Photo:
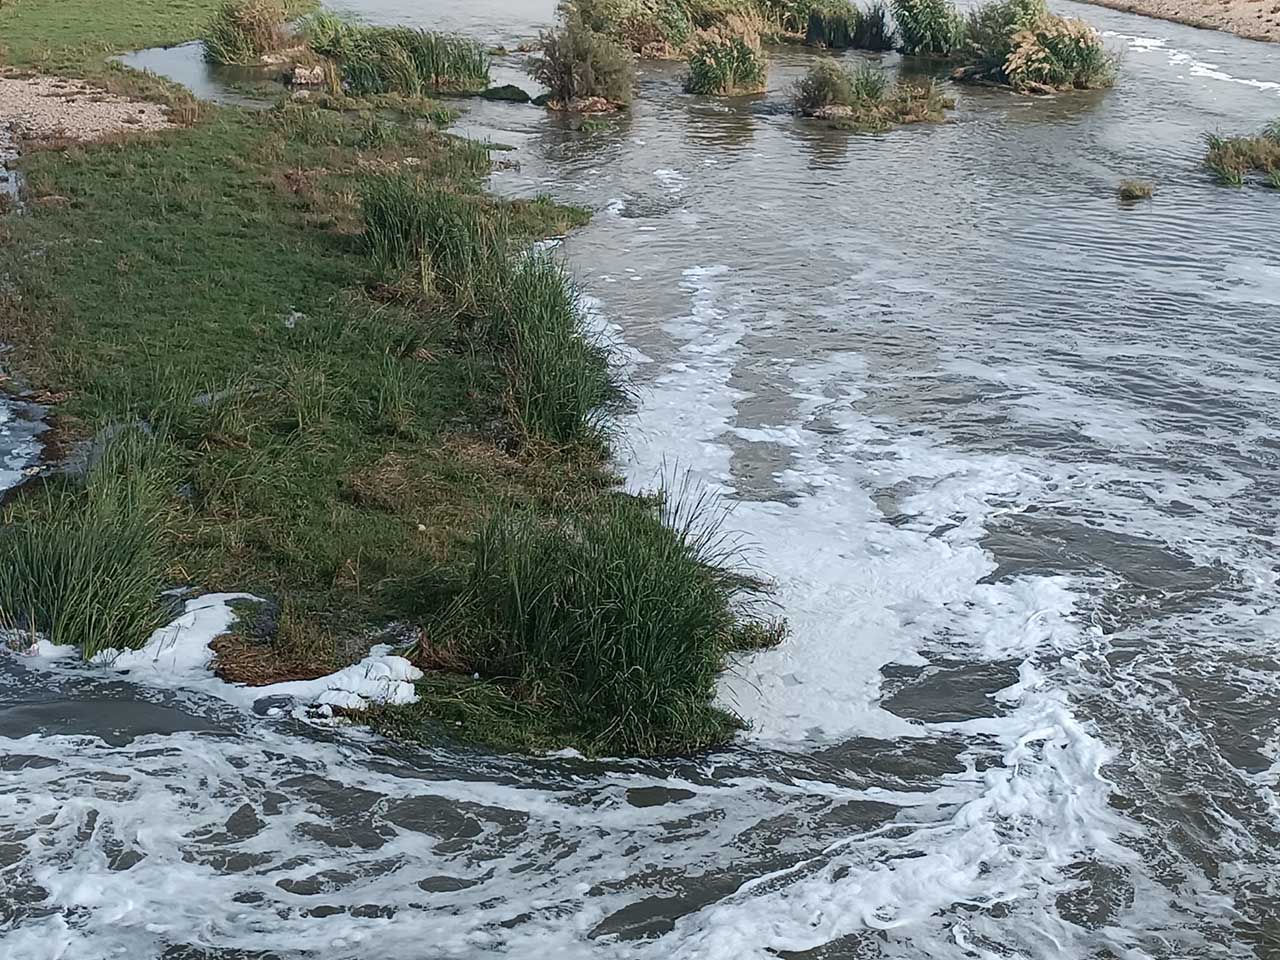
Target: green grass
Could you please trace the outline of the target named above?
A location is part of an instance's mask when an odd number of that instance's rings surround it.
[[[596,470],[590,463],[512,468],[472,455],[450,437],[488,434],[507,412],[501,356],[480,354],[459,336],[450,315],[372,299],[363,291],[372,269],[360,239],[362,164],[387,164],[412,154],[439,185],[469,191],[476,148],[440,134],[391,123],[377,147],[366,147],[369,121],[362,116],[291,107],[261,115],[222,110],[190,131],[133,142],[28,154],[24,162],[32,191],[71,197],[73,204],[5,222],[0,268],[16,284],[2,305],[19,368],[38,385],[72,393],[59,410],[64,433],[90,433],[93,424],[142,418],[163,425],[176,447],[176,469],[192,496],[171,534],[183,565],[181,580],[211,589],[261,588],[292,599],[300,614],[348,629],[415,613],[408,587],[427,565],[444,561],[494,495],[546,497]],[[474,203],[499,207],[528,235],[561,231],[581,214],[536,202],[505,205],[471,193]],[[35,246],[48,251],[38,262],[21,254]],[[371,491],[369,477],[381,477],[382,489]]]
[[[892,0],[892,13],[897,24],[901,50],[906,55],[938,58],[950,57],[960,42],[963,29],[963,20],[949,0]]]
[[[558,261],[525,253],[532,238],[561,233],[587,216],[547,198],[504,202],[479,192],[488,150],[427,128],[389,120],[364,102],[330,93],[339,110],[290,103],[262,113],[212,107],[190,111],[188,128],[83,146],[31,147],[22,158],[29,195],[68,198],[0,222],[0,315],[5,316],[6,364],[35,388],[63,394],[51,438],[55,446],[94,436],[103,424],[150,423],[164,470],[98,468],[86,483],[26,487],[5,516],[3,602],[8,620],[93,649],[140,644],[157,621],[156,595],[164,584],[265,593],[289,612],[270,644],[227,641],[217,668],[239,679],[313,675],[350,657],[371,633],[392,622],[428,631],[417,653],[439,698],[408,714],[378,716],[378,727],[409,734],[425,723],[467,716],[466,734],[513,746],[654,751],[692,749],[728,737],[737,721],[710,707],[711,681],[726,649],[776,638],[771,627],[739,618],[730,594],[753,586],[720,570],[684,533],[665,529],[651,504],[621,496],[607,466],[606,410],[618,393],[604,352],[588,330],[575,288]],[[556,582],[560,597],[610,601],[688,633],[675,636],[640,621],[627,627],[624,659],[615,658],[595,625],[611,608],[546,606],[569,629],[526,648],[474,644],[511,635],[494,578],[506,562],[493,550],[539,549],[565,573],[580,563],[590,582]],[[156,29],[121,27],[124,4],[103,0],[93,53],[78,46],[41,61],[101,77],[123,92],[180,99],[173,87],[102,64],[102,51],[192,36],[214,11],[208,4],[162,26],[170,10],[143,3]],[[41,14],[13,36],[67,41],[59,7],[23,0]],[[576,665],[545,660],[554,651],[594,653],[598,693],[570,684]],[[473,682],[477,666],[537,666],[543,680],[527,683],[494,669]],[[440,79],[439,68],[413,61],[415,76]],[[683,699],[659,705],[645,699],[664,689]]]
[[[935,84],[898,83],[890,84],[888,76],[881,68],[862,62],[847,68],[833,60],[818,60],[796,85],[794,95],[796,109],[801,115],[820,118],[844,128],[869,132],[881,131],[900,124],[941,121],[954,102],[942,94]]]
[[[81,482],[54,482],[20,501],[0,527],[0,626],[28,635],[41,634],[54,643],[75,645],[87,659],[109,648],[139,648],[165,619],[160,598],[169,565],[162,528],[172,491],[156,442],[136,430],[125,430],[105,445]]]
[[[88,53],[105,54],[158,45],[171,45],[198,37],[219,6],[219,0],[22,0],[17,3],[0,5],[0,49],[6,50],[10,62],[31,63],[54,53],[62,61],[70,51],[80,57]]]
[[[970,11],[963,21],[963,34],[954,51],[954,56],[961,65],[956,78],[1006,85],[1020,91],[1043,93],[1108,87],[1114,83],[1117,67],[1117,58],[1107,50],[1098,32],[1084,21],[1052,15],[1043,0],[1001,0],[982,5]]]
[[[370,254],[382,277],[433,300],[456,317],[461,328],[496,355],[506,383],[505,397],[511,421],[523,442],[603,444],[602,413],[617,393],[604,352],[588,333],[583,309],[568,274],[547,255],[523,253],[510,212],[440,188],[412,174],[370,178],[364,186],[362,202]]]
[[[203,33],[204,56],[207,61],[219,64],[254,65],[259,63],[264,54],[279,48],[285,43],[285,28],[288,12],[283,0],[225,0]]]
[[[600,98],[618,105],[628,105],[633,99],[634,71],[631,53],[616,40],[588,28],[576,10],[570,7],[561,26],[555,30],[543,33],[541,40],[542,51],[528,62],[528,71],[533,78],[547,86],[553,102],[565,106],[590,98]]]
[[[1204,164],[1220,184],[1237,187],[1243,186],[1253,177],[1270,186],[1280,185],[1280,121],[1273,121],[1256,135],[1226,137],[1216,134],[1205,135],[1206,152]]]
[[[736,554],[706,503],[663,494],[656,503],[617,496],[554,523],[520,510],[500,509],[491,516],[476,538],[468,578],[443,610],[436,633],[463,637],[467,656],[485,676],[507,677],[522,700],[539,704],[593,753],[654,754],[718,743],[742,725],[737,718],[710,705],[716,678],[729,651],[778,637],[777,630],[736,608],[736,598],[753,589],[753,582],[735,570]]]
[[[689,72],[685,81],[685,91],[696,94],[727,96],[761,93],[765,90],[767,78],[767,63],[758,35],[747,31],[718,30],[712,29],[698,33],[689,46],[688,60]]]
[[[374,27],[358,25],[329,13],[319,13],[308,20],[305,30],[308,42],[315,52],[333,61],[339,70],[345,91],[354,96],[394,94],[410,97],[442,92],[480,92],[489,84],[489,62],[487,49],[477,41],[464,37],[404,27]]]

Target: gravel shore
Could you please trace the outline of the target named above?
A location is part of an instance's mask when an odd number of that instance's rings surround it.
[[[9,126],[19,138],[39,140],[58,137],[79,140],[91,140],[119,132],[161,129],[171,127],[164,107],[108,94],[83,82],[56,77],[0,77],[0,126]]]
[[[1274,42],[1280,41],[1280,0],[1084,0],[1099,6],[1194,26],[1228,32],[1250,39]]]

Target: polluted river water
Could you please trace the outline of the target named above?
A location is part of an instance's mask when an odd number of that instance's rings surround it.
[[[787,90],[814,55],[776,50],[766,96],[725,102],[682,94],[679,64],[644,65],[633,111],[581,130],[532,107],[465,101],[458,131],[515,147],[492,189],[584,203],[596,216],[561,246],[639,399],[618,425],[617,462],[637,489],[677,470],[723,498],[755,568],[771,579],[793,633],[781,647],[734,663],[719,696],[753,724],[732,746],[692,759],[651,761],[502,756],[448,744],[414,748],[298,720],[275,699],[254,705],[138,675],[36,657],[0,659],[0,852],[2,953],[16,958],[163,957],[169,960],[318,957],[1053,958],[1280,958],[1280,532],[1279,202],[1273,192],[1215,187],[1199,167],[1203,131],[1248,132],[1280,113],[1280,48],[1066,2],[1055,10],[1091,19],[1125,55],[1116,89],[1043,100],[962,87],[953,121],[867,137],[833,131],[787,115]],[[344,7],[374,21],[413,23],[513,43],[553,21],[552,4],[350,2]],[[0,483],[14,482],[36,450],[27,422],[0,408]],[[1114,186],[1132,175],[1158,183],[1154,202],[1122,206]]]

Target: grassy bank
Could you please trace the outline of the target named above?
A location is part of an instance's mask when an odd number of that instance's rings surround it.
[[[463,737],[514,746],[574,745],[592,752],[667,752],[723,741],[738,722],[710,705],[714,676],[731,650],[774,640],[778,633],[743,603],[758,587],[741,576],[706,510],[672,495],[644,501],[619,494],[608,469],[609,411],[622,392],[563,264],[527,250],[531,240],[582,224],[587,213],[543,200],[505,202],[482,192],[488,151],[436,129],[387,121],[370,111],[326,109],[312,102],[260,112],[206,108],[184,129],[90,145],[32,145],[23,157],[31,214],[0,216],[0,307],[14,351],[6,360],[30,386],[55,397],[55,445],[88,463],[87,472],[27,486],[0,516],[0,607],[7,623],[94,651],[140,644],[164,614],[157,601],[160,587],[257,592],[273,600],[278,617],[253,616],[220,644],[218,666],[228,678],[261,682],[320,675],[357,656],[377,635],[395,638],[428,672],[419,706],[380,712],[375,723],[401,735]]]

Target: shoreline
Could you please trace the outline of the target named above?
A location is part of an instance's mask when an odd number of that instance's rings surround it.
[[[1201,29],[1213,30],[1260,42],[1280,42],[1280,12],[1273,12],[1273,8],[1280,9],[1275,4],[1258,0],[1229,0],[1225,4],[1200,0],[1081,0],[1091,5]]]

